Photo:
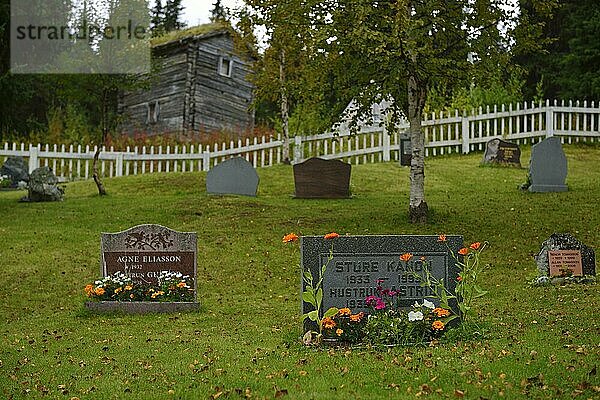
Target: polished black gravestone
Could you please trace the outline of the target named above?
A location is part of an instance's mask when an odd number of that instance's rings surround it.
[[[329,199],[350,197],[350,187],[351,165],[338,160],[327,160],[319,158],[311,158],[301,163],[293,165],[295,188],[295,198],[322,198]]]
[[[542,243],[541,248],[535,258],[538,270],[538,279],[571,276],[587,276],[594,277],[596,274],[596,268],[595,253],[593,249],[585,245],[571,235],[562,233],[554,233],[547,240]]]
[[[206,178],[206,189],[209,194],[227,194],[251,196],[256,196],[259,182],[259,178],[257,172],[249,162],[241,157],[235,157],[222,162],[208,171]]]
[[[437,280],[442,280],[449,291],[454,293],[456,286],[459,269],[449,250],[457,254],[463,243],[463,236],[447,236],[447,243],[438,241],[438,236],[422,235],[387,235],[383,236],[343,236],[328,240],[320,236],[301,236],[301,264],[304,271],[310,271],[317,282],[321,266],[327,265],[323,278],[322,287],[323,291],[322,310],[324,311],[331,307],[349,308],[354,312],[370,312],[364,299],[371,295],[377,295],[378,281],[381,286],[398,292],[399,306],[408,308],[416,302],[422,303],[425,298],[439,306],[438,301],[428,297],[432,294],[432,288],[421,286],[421,281],[408,271],[413,271],[423,276],[426,268]],[[406,253],[414,255],[409,262],[401,261],[400,256]],[[312,310],[312,306],[308,303],[302,302],[303,314]],[[449,301],[453,309],[457,308],[456,299]],[[303,292],[307,284],[302,280]],[[330,250],[333,257],[329,262]]]
[[[485,153],[483,157],[482,164],[494,164],[510,166],[521,167],[520,158],[521,152],[519,147],[517,144],[495,138],[487,142]]]
[[[163,271],[177,272],[192,277],[194,282],[194,302],[128,302],[106,301],[98,302],[90,301],[85,304],[88,309],[101,312],[120,311],[128,313],[163,312],[174,312],[199,309],[199,305],[196,300],[197,276],[197,234],[193,232],[179,232],[160,225],[152,224],[145,224],[136,226],[124,231],[116,233],[102,233],[101,240],[101,276],[105,277],[120,272],[131,278],[135,282],[150,284],[156,284],[158,275]]]
[[[567,160],[558,137],[549,137],[533,146],[529,168],[529,185],[528,190],[531,192],[561,192],[569,190],[565,182],[567,174]]]

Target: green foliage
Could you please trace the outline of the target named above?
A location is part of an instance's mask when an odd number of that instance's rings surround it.
[[[311,271],[306,269],[303,273],[303,279],[305,286],[302,296],[302,301],[309,304],[315,309],[303,314],[303,320],[307,319],[317,324],[319,331],[320,336],[323,328],[322,323],[325,318],[329,318],[333,316],[338,312],[338,308],[332,307],[322,313],[323,287],[323,281],[326,269],[329,263],[333,258],[333,243],[326,263],[320,268],[318,278],[317,280],[314,279]]]
[[[600,44],[597,39],[600,28],[600,2],[593,0],[564,0],[548,2],[548,5],[559,5],[553,8],[542,7],[534,1],[521,1],[522,16],[520,25],[524,28],[534,26],[547,40],[541,41],[533,51],[521,51],[514,60],[528,71],[525,95],[530,99],[538,94],[538,83],[544,88],[545,98],[551,99],[596,100],[600,99],[600,73],[597,67],[600,59]]]

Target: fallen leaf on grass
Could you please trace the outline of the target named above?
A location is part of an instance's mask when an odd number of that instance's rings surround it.
[[[464,397],[465,392],[461,390],[455,389],[454,394],[457,398],[461,398]]]
[[[280,398],[288,394],[288,390],[286,389],[277,389],[276,387],[275,396],[273,397],[278,398]]]

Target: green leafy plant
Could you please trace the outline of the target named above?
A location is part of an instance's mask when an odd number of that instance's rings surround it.
[[[468,247],[461,248],[456,255],[448,246],[446,239],[446,235],[443,234],[438,236],[438,241],[445,243],[451,256],[453,257],[459,269],[455,291],[455,294],[449,290],[443,280],[433,276],[428,268],[423,268],[424,272],[421,274],[407,268],[408,272],[412,275],[421,279],[421,287],[431,287],[433,294],[429,297],[438,299],[441,307],[447,309],[452,309],[449,300],[456,299],[458,310],[451,310],[456,314],[451,317],[452,319],[460,317],[462,323],[466,322],[473,314],[472,307],[475,300],[489,293],[482,289],[478,284],[479,277],[484,268],[480,260],[480,256],[482,252],[489,243],[474,242]]]
[[[6,188],[10,187],[12,182],[9,176],[5,175],[0,175],[0,188]]]

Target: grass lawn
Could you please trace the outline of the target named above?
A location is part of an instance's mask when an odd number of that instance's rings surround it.
[[[431,224],[418,226],[406,223],[409,187],[408,170],[393,163],[353,166],[351,185],[355,197],[349,200],[292,200],[293,178],[291,166],[279,166],[257,170],[261,179],[258,198],[208,196],[205,192],[205,173],[176,173],[106,179],[109,197],[99,198],[92,180],[68,184],[64,203],[17,204],[22,192],[0,192],[0,398],[161,399],[243,398],[352,399],[433,397],[452,398],[599,398],[600,326],[596,308],[600,302],[598,286],[529,287],[537,271],[532,256],[553,232],[569,232],[590,247],[600,250],[600,149],[596,146],[565,146],[569,167],[569,193],[523,194],[516,186],[525,181],[526,169],[478,167],[482,154],[437,157],[426,161],[426,197],[433,212]],[[332,231],[344,234],[462,234],[467,242],[488,240],[491,246],[481,257],[490,265],[483,275],[483,287],[491,292],[476,305],[483,336],[467,339],[448,339],[433,347],[374,349],[307,348],[301,345],[299,250],[296,245],[283,245],[280,238],[290,232],[316,236]],[[118,232],[141,223],[158,223],[176,230],[198,232],[198,287],[201,312],[165,315],[94,315],[84,311],[84,286],[99,276],[100,232]],[[521,159],[527,164],[531,149],[525,148]]]

